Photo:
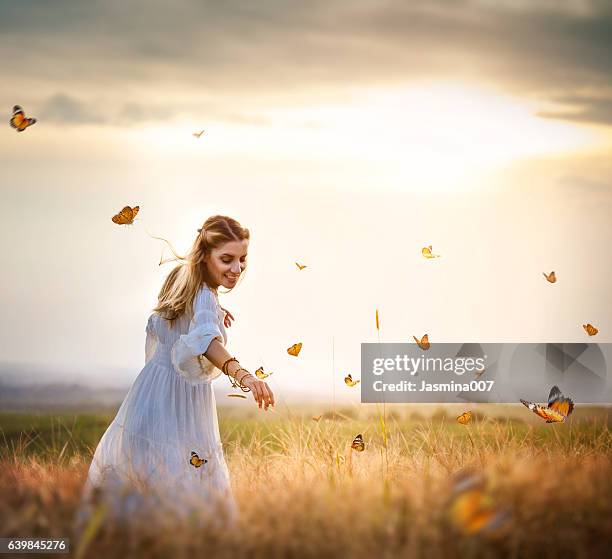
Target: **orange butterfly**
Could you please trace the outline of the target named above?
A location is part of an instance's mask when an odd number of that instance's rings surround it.
[[[455,527],[464,534],[471,535],[481,532],[491,532],[500,528],[507,519],[507,513],[498,509],[495,505],[492,498],[485,490],[485,483],[482,476],[469,472],[464,472],[455,477],[453,491],[448,504],[448,512],[450,519]]]
[[[21,106],[15,105],[13,108],[13,112],[10,122],[11,127],[15,128],[17,132],[22,132],[28,127],[36,123],[38,119],[32,118],[26,118],[25,114]]]
[[[139,206],[134,206],[133,208],[129,206],[125,206],[120,212],[112,217],[112,221],[117,224],[122,225],[129,225],[133,224],[134,218],[138,214],[139,210]]]
[[[199,139],[202,135],[203,134],[205,133],[205,130],[202,130],[202,131],[194,133],[193,132],[193,136],[198,138]]]
[[[425,258],[430,259],[440,257],[440,255],[432,253],[432,247],[430,244],[430,246],[422,248],[422,254]]]
[[[189,461],[190,464],[197,468],[201,467],[202,465],[207,463],[209,461],[206,459],[201,459],[196,452],[192,451],[191,453],[191,457]]]
[[[362,437],[362,434],[358,434],[354,439],[352,443],[351,448],[359,452],[363,452],[365,448],[365,444]]]
[[[316,421],[316,422],[320,421],[321,417],[322,419],[322,414],[317,416],[312,416],[312,420]]]
[[[412,336],[417,344],[422,350],[426,350],[430,348],[430,344],[428,338],[428,334],[426,334],[419,340],[416,336]]]
[[[294,344],[292,346],[287,349],[287,351],[290,355],[295,356],[297,357],[302,347],[302,342]]]
[[[307,267],[306,265],[302,265],[297,262],[295,262],[296,266],[300,269],[298,270],[302,270]]]
[[[583,327],[589,336],[593,336],[597,334],[598,333],[598,329],[589,323],[585,325],[583,325]]]
[[[467,411],[457,417],[457,421],[461,424],[465,425],[469,423],[470,422],[472,417],[472,413],[471,411]]]
[[[226,396],[230,397],[239,398],[245,399],[247,398],[246,396],[242,394],[231,393]]]
[[[551,283],[555,283],[556,281],[556,276],[554,271],[551,271],[550,274],[543,273],[544,277]]]
[[[264,379],[268,377],[273,374],[272,372],[268,373],[265,373],[263,367],[259,367],[255,372],[256,376],[260,379]]]
[[[360,381],[361,380],[358,380],[354,381],[351,374],[348,374],[344,379],[345,384],[350,387],[353,387],[357,385]]]
[[[378,309],[376,309],[375,317],[376,321],[376,329],[379,330],[379,316]]]
[[[549,394],[548,401],[548,406],[543,406],[521,399],[521,403],[527,407],[537,415],[542,418],[548,423],[557,422],[564,422],[567,417],[571,414],[574,408],[574,404],[571,399],[563,396],[560,390],[557,386],[553,386]]]

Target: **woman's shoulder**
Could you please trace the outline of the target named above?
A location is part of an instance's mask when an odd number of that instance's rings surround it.
[[[149,330],[155,330],[155,326],[157,319],[159,315],[156,311],[154,311],[148,317],[146,329]]]
[[[200,287],[197,293],[198,295],[205,294],[210,294],[216,301],[218,298],[216,289],[212,289],[208,284],[204,283],[200,286]]]
[[[194,301],[199,304],[204,306],[211,307],[217,307],[219,304],[218,297],[216,291],[212,289],[205,283],[203,283],[198,290],[195,297]]]

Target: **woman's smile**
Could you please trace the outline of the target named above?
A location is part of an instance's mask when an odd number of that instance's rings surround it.
[[[210,254],[206,256],[205,262],[212,280],[215,284],[224,286],[230,289],[236,286],[247,266],[248,238],[241,241],[230,241],[217,248],[213,249]]]

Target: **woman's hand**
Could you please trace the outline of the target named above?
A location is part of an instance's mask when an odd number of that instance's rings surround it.
[[[220,307],[223,312],[225,313],[224,322],[224,326],[227,328],[231,326],[231,321],[235,319],[234,318],[232,314],[227,310],[222,307]]]
[[[274,406],[274,396],[272,391],[266,382],[259,380],[254,376],[250,374],[241,380],[242,384],[247,387],[250,388],[254,398],[260,409],[264,404],[264,409],[266,412],[269,406]]]

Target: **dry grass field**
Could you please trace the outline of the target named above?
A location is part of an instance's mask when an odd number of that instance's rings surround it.
[[[106,522],[102,509],[78,540],[74,535],[72,521],[94,448],[114,414],[0,414],[0,523],[3,537],[71,537],[71,557],[148,557],[290,558],[501,557],[603,557],[610,549],[612,533],[612,445],[608,409],[579,407],[565,424],[547,425],[521,406],[472,406],[473,418],[469,425],[460,425],[455,417],[465,410],[451,406],[388,406],[360,405],[333,413],[322,408],[287,409],[265,413],[248,406],[247,411],[219,408],[220,429],[240,515],[239,525],[233,530],[198,529],[168,520],[168,529],[142,533]],[[479,482],[468,491],[457,480],[457,475],[467,471]],[[350,448],[354,436],[362,432],[366,450],[359,452]],[[318,422],[311,417],[323,414]]]

